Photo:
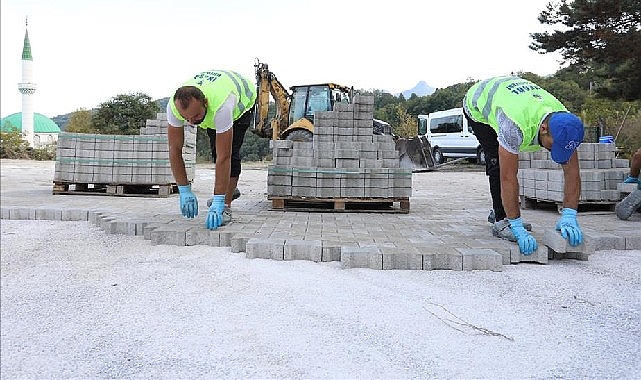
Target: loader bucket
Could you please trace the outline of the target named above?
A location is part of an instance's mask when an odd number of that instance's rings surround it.
[[[435,164],[430,143],[425,137],[415,137],[411,138],[400,138],[396,140],[396,149],[399,153],[400,167],[402,168],[414,170],[433,168]]]

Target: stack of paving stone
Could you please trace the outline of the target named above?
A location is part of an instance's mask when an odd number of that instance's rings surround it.
[[[615,157],[615,145],[600,143],[582,143],[577,150],[578,154],[581,180],[581,192],[579,204],[599,203],[612,204],[620,201],[620,191],[617,186],[626,178],[629,171],[629,162],[625,159],[619,159]],[[519,153],[519,171],[518,175],[520,186],[520,196],[526,200],[530,200],[559,203],[563,201],[564,177],[562,166],[551,160],[550,154],[545,148],[537,152],[525,153]]]
[[[413,172],[400,168],[398,153],[391,135],[373,135],[373,118],[374,98],[370,96],[355,96],[353,104],[336,103],[333,111],[316,112],[314,123],[314,136],[312,142],[301,142],[286,140],[272,141],[273,163],[268,169],[268,198],[283,197],[307,197],[323,199],[345,198],[349,199],[378,198],[410,198]]]
[[[64,132],[59,134],[54,175],[54,183],[71,184],[104,184],[127,185],[165,185],[175,183],[170,166],[167,133],[168,122],[165,113],[158,113],[156,119],[146,121],[146,126],[140,129],[140,135],[113,135],[70,133]],[[192,182],[195,172],[196,142],[196,131],[194,126],[186,126],[183,153],[188,179]]]

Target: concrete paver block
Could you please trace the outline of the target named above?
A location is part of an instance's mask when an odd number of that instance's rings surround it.
[[[284,239],[274,239],[254,238],[250,238],[246,244],[246,258],[260,258],[278,260],[283,260],[283,249],[285,241]]]
[[[626,249],[626,237],[616,235],[611,233],[594,231],[590,230],[591,231],[584,231],[584,238],[589,240],[593,243],[595,250],[609,250],[614,249],[621,250]]]
[[[186,230],[178,230],[176,227],[162,226],[155,229],[150,232],[150,239],[152,245],[167,245],[186,246]]]
[[[457,250],[462,254],[462,270],[480,270],[503,271],[503,256],[492,249],[464,248],[458,248]]]
[[[547,246],[539,242],[537,250],[530,255],[521,254],[519,246],[516,243],[511,249],[511,260],[512,264],[516,264],[522,262],[534,262],[542,264],[548,264],[549,256],[549,252]]]
[[[79,209],[63,209],[61,213],[61,220],[64,221],[88,221],[88,211]]]
[[[10,218],[8,219],[15,220],[35,220],[36,218],[36,212],[34,209],[30,208],[16,208],[10,210]]]
[[[235,234],[231,237],[230,242],[231,251],[234,253],[246,252],[246,246],[247,242],[251,237],[253,235],[238,233],[240,234]]]
[[[569,259],[588,260],[588,256],[595,252],[595,245],[592,240],[592,238],[584,233],[583,243],[577,246],[571,246],[568,241],[561,236],[559,232],[554,229],[546,229],[544,237],[544,243],[549,248],[548,253],[548,259],[558,260],[561,259]]]
[[[625,238],[626,244],[625,249],[628,250],[641,250],[641,236],[638,236],[634,237],[627,237]]]
[[[188,229],[185,233],[185,243],[187,246],[202,245],[212,246],[216,247],[220,246],[220,234],[216,231],[209,230],[203,227],[193,227]]]
[[[322,250],[321,261],[325,262],[336,261],[341,261],[341,243],[337,241],[328,241],[322,240]]]
[[[382,254],[382,269],[387,270],[423,270],[423,255],[418,252],[418,250],[407,247],[381,247],[380,250]]]
[[[35,211],[35,219],[40,220],[46,220],[61,221],[62,219],[62,211],[58,209],[40,208],[36,208]]]
[[[456,270],[461,271],[463,268],[462,254],[460,252],[452,251],[450,252],[441,252],[423,253],[423,270]]]
[[[341,263],[344,268],[359,268],[382,269],[382,254],[377,247],[370,246],[366,247],[345,246],[341,248]]]
[[[284,250],[283,255],[284,260],[305,260],[309,261],[320,262],[322,258],[322,242],[319,240],[286,240],[283,249]]]

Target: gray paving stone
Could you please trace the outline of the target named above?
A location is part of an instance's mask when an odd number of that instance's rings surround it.
[[[475,248],[456,248],[462,254],[462,270],[480,270],[503,271],[503,256],[493,250],[482,248],[481,249]]]
[[[549,256],[549,250],[547,246],[539,242],[537,250],[530,255],[521,254],[519,246],[516,243],[511,249],[511,264],[517,264],[521,262],[534,262],[542,264],[548,264]]]
[[[423,253],[423,270],[454,270],[459,271],[463,270],[462,254],[459,252],[455,252],[454,249],[450,252]]]
[[[63,209],[61,212],[61,220],[64,221],[88,221],[88,215],[89,215],[88,211],[80,209]]]
[[[150,232],[150,239],[152,245],[165,245],[186,246],[186,230],[181,231],[174,227],[165,225],[154,229]]]
[[[248,234],[238,233],[233,235],[230,239],[230,243],[231,251],[235,253],[246,252],[246,247],[247,241],[254,235],[252,234]]]
[[[283,260],[304,260],[318,262],[322,261],[322,244],[321,240],[286,240],[284,245]]]
[[[337,261],[341,261],[341,242],[334,240],[322,240],[322,252],[321,261],[326,262]]]
[[[58,209],[44,208],[36,208],[35,211],[35,219],[38,220],[48,220],[61,221],[62,219],[62,211]]]
[[[630,236],[625,238],[626,244],[625,249],[628,250],[641,250],[641,236],[637,236],[631,237]]]
[[[345,246],[341,248],[341,263],[344,268],[359,268],[382,269],[382,255],[380,251],[377,247],[365,247]]]
[[[218,231],[214,231],[201,227],[193,227],[186,230],[185,235],[185,245],[189,246],[200,245],[204,245],[217,247],[220,246],[220,235]]]
[[[423,270],[423,255],[418,252],[418,250],[408,247],[388,247],[384,246],[379,248],[382,254],[382,269],[387,270]]]
[[[251,238],[246,242],[246,258],[258,258],[278,260],[282,261],[284,258],[284,253],[283,248],[285,243],[285,239],[273,239]]]
[[[35,220],[36,218],[36,212],[34,209],[30,208],[25,208],[19,207],[10,210],[10,218],[8,219],[17,220]]]

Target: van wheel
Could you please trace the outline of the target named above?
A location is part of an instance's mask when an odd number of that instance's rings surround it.
[[[477,150],[477,164],[481,165],[485,165],[485,153],[482,147],[479,147]]]
[[[433,151],[433,155],[436,166],[437,165],[443,164],[445,159],[442,152],[439,148],[435,148]]]

